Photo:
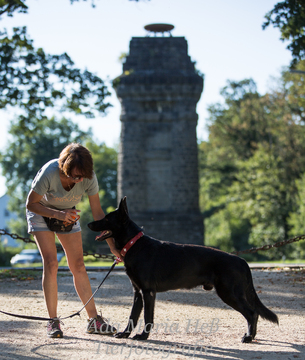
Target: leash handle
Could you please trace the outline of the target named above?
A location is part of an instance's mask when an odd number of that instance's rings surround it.
[[[0,310],[0,314],[1,313],[11,316],[19,318],[29,319],[30,320],[47,321],[52,320],[51,318],[37,317],[33,316],[21,315],[5,312]]]

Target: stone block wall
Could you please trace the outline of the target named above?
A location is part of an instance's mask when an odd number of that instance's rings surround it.
[[[118,181],[118,200],[126,196],[131,217],[139,226],[143,226],[148,235],[161,239],[177,242],[203,244],[203,223],[198,204],[198,169],[196,129],[198,117],[196,113],[196,106],[203,88],[203,78],[197,74],[187,52],[187,43],[184,37],[135,37],[130,41],[130,52],[123,67],[123,74],[115,80],[115,88],[122,107],[120,119],[122,123],[119,154]]]

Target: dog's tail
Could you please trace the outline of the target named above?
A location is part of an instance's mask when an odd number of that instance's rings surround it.
[[[277,315],[265,306],[261,301],[258,296],[254,287],[253,280],[250,268],[248,267],[247,275],[248,285],[249,283],[247,296],[248,302],[251,298],[250,304],[254,302],[255,309],[258,315],[262,317],[262,318],[274,323],[279,324],[279,321]]]
[[[259,315],[263,318],[269,321],[274,323],[279,324],[279,321],[277,315],[266,307],[261,301],[255,291],[255,298],[256,308]]]

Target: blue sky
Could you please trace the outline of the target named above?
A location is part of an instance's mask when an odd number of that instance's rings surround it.
[[[196,61],[196,68],[205,75],[205,88],[197,107],[199,118],[197,129],[198,139],[207,139],[206,122],[208,116],[207,105],[222,101],[220,91],[226,84],[227,79],[237,81],[252,77],[257,84],[259,92],[264,93],[272,86],[272,77],[278,77],[283,67],[288,66],[291,59],[290,52],[286,50],[287,44],[279,41],[280,33],[278,29],[269,28],[262,30],[264,15],[278,2],[273,0],[155,0],[136,2],[125,0],[95,0],[96,8],[91,8],[91,0],[77,2],[71,5],[69,0],[28,0],[29,14],[19,14],[11,18],[3,18],[1,25],[9,30],[14,26],[27,26],[29,35],[34,41],[34,47],[43,47],[46,52],[54,54],[68,53],[77,66],[95,73],[102,78],[110,80],[121,74],[123,65],[117,60],[122,52],[128,52],[130,39],[134,36],[146,36],[145,25],[152,23],[169,23],[175,25],[172,36],[184,36],[188,42],[188,51],[192,61]],[[73,118],[82,129],[92,128],[96,140],[103,141],[109,146],[118,144],[120,131],[120,104],[111,88],[113,94],[110,99],[113,106],[104,117],[99,117],[95,119]],[[10,121],[15,116],[13,112],[0,111],[0,131],[3,135],[0,150],[4,149],[8,138],[7,133]],[[0,176],[0,196],[5,193],[4,179]]]

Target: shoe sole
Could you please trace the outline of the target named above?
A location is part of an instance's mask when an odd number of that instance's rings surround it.
[[[63,334],[61,333],[54,333],[56,334],[46,335],[50,338],[63,338]]]

